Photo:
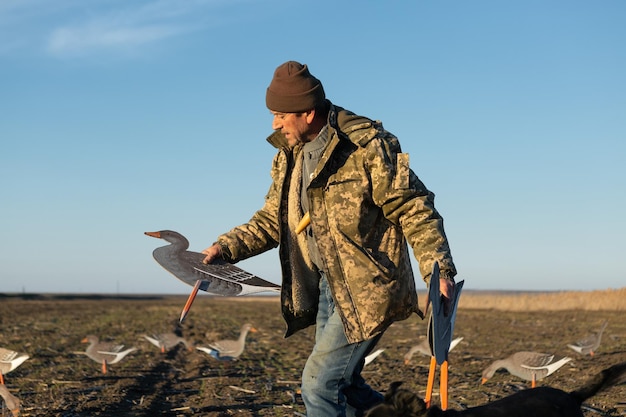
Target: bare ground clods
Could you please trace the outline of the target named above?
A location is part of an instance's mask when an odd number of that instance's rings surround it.
[[[198,297],[184,324],[178,329],[189,340],[199,346],[220,339],[237,337],[241,324],[250,321],[259,331],[248,335],[246,349],[238,361],[220,362],[197,350],[187,351],[183,345],[163,354],[140,335],[174,331],[185,297],[122,297],[0,296],[0,346],[26,353],[31,358],[5,377],[8,388],[22,403],[21,416],[282,416],[304,414],[305,410],[298,392],[301,371],[312,346],[313,330],[308,329],[287,339],[283,339],[284,327],[277,298],[253,297],[242,299]],[[503,311],[460,308],[454,336],[464,339],[450,354],[449,407],[458,409],[482,404],[530,386],[502,369],[484,385],[479,384],[482,370],[493,361],[521,349],[570,356],[574,359],[540,383],[569,391],[577,388],[602,369],[626,360],[626,322],[623,311]],[[404,385],[424,395],[429,359],[417,353],[407,366],[403,361],[403,355],[426,335],[426,322],[415,316],[403,322],[396,323],[385,333],[378,346],[385,351],[363,370],[369,384],[384,392],[392,381],[403,381]],[[110,365],[107,375],[102,374],[100,365],[82,354],[87,346],[80,342],[88,334],[138,349],[119,363]],[[621,385],[587,400],[584,410],[586,416],[626,416],[626,385]],[[595,357],[580,355],[565,346],[584,337],[605,319],[609,322]],[[0,416],[10,416],[9,410],[0,405]],[[437,387],[433,402],[439,402]]]

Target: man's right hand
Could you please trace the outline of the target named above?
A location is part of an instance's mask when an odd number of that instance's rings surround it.
[[[219,244],[215,243],[213,245],[203,250],[201,253],[206,255],[206,257],[202,260],[203,264],[208,264],[212,263],[215,259],[221,256],[221,248]]]

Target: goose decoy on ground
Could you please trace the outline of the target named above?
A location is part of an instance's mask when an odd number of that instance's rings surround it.
[[[18,417],[20,412],[20,400],[9,392],[8,388],[4,384],[0,384],[0,396],[3,398],[7,408],[8,408],[14,417]]]
[[[85,352],[85,354],[91,359],[102,364],[102,373],[107,374],[107,364],[114,364],[122,360],[127,355],[132,352],[137,350],[137,348],[133,347],[124,350],[124,345],[120,345],[107,342],[101,342],[97,336],[89,335],[82,340],[82,343],[90,343]]]
[[[420,353],[426,356],[432,356],[427,337],[422,342],[412,347],[404,356],[404,365],[408,365],[412,357],[416,353]],[[452,351],[457,344],[463,339],[463,337],[459,337],[453,340],[452,340],[450,344],[449,351]]]
[[[164,353],[169,350],[182,343],[187,349],[187,350],[191,351],[193,347],[191,343],[184,338],[179,336],[174,333],[158,333],[160,334],[147,335],[143,335],[144,338],[157,347]]]
[[[550,375],[572,359],[568,357],[564,357],[554,362],[554,355],[536,352],[524,351],[515,353],[504,359],[496,360],[485,369],[482,374],[482,385],[491,378],[498,369],[504,368],[511,374],[525,380],[530,381],[533,389],[536,385],[536,381],[540,380]]]
[[[204,352],[216,359],[223,360],[233,360],[239,357],[243,353],[245,345],[246,338],[249,332],[258,332],[251,324],[247,323],[241,327],[240,334],[237,340],[222,340],[209,344],[208,347],[198,346],[195,348]]]
[[[371,353],[364,358],[364,366],[366,366],[370,363],[385,350],[383,349],[379,349]]]
[[[568,344],[567,346],[578,353],[583,355],[587,355],[594,356],[596,351],[601,343],[601,338],[604,331],[609,321],[605,320],[601,325],[598,331],[590,335],[585,338],[578,341],[573,344]]]
[[[25,361],[30,357],[26,354],[20,353],[16,351],[4,348],[0,348],[0,384],[4,384],[4,375],[12,371],[21,365]]]

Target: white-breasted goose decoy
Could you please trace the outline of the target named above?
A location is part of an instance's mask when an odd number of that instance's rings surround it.
[[[102,370],[103,374],[107,374],[107,365],[117,363],[130,353],[137,350],[134,346],[124,350],[124,345],[107,342],[101,342],[97,336],[89,335],[82,340],[82,343],[90,343],[85,352],[85,354],[91,359],[102,364]]]
[[[504,359],[496,360],[485,369],[482,374],[482,382],[483,384],[492,377],[498,369],[504,368],[511,374],[517,377],[531,382],[533,389],[536,385],[536,381],[540,380],[550,375],[572,359],[568,357],[563,357],[555,361],[555,356],[551,354],[527,351],[521,351],[513,354]]]
[[[238,339],[234,340],[222,340],[211,343],[207,347],[203,346],[197,346],[196,349],[202,351],[219,360],[233,360],[239,357],[243,353],[245,346],[246,338],[249,332],[258,332],[250,323],[246,323],[241,327]]]

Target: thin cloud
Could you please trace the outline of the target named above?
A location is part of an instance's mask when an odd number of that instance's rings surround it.
[[[14,51],[17,44],[26,45],[24,50],[41,50],[43,41],[43,50],[48,54],[59,57],[95,53],[105,51],[129,50],[177,36],[204,29],[224,21],[226,11],[251,0],[148,0],[131,2],[118,0],[98,1],[57,0],[52,3],[40,0],[5,0],[0,6],[0,53]],[[13,39],[10,43],[6,39]]]
[[[50,36],[47,45],[47,51],[54,55],[72,54],[107,48],[130,48],[174,36],[186,31],[182,28],[174,26],[150,25],[139,27],[102,25],[98,22],[81,27],[65,27],[54,30]]]

